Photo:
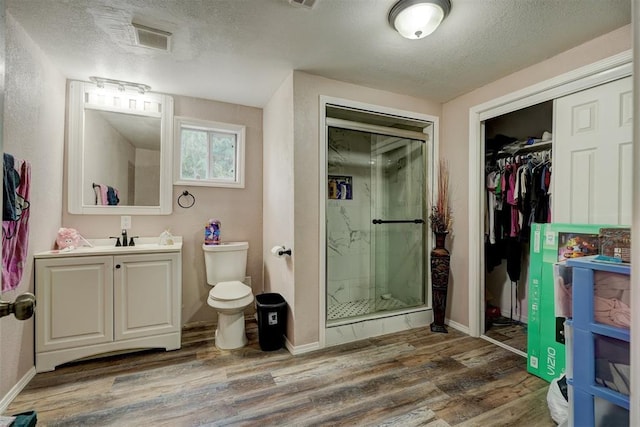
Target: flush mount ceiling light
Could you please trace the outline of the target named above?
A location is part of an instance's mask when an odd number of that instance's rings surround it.
[[[141,94],[150,91],[151,87],[150,86],[139,83],[130,82],[99,77],[92,76],[88,79],[95,83],[98,88],[104,88],[105,84],[113,85],[117,87],[119,91],[124,92],[127,88],[131,88],[137,90]]]
[[[425,37],[435,31],[435,30],[451,10],[451,5],[450,0],[400,0],[391,9],[388,17],[390,25],[394,28],[404,37],[410,39],[420,39]]]

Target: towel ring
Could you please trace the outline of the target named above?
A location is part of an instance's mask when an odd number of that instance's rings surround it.
[[[177,201],[178,205],[183,208],[191,208],[195,203],[195,196],[187,191],[188,190],[184,190],[178,198]],[[190,197],[190,200],[188,200],[183,205],[183,202],[182,197],[186,198]]]

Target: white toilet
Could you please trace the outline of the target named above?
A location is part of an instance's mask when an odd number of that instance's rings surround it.
[[[253,303],[254,299],[251,288],[241,282],[245,279],[248,246],[248,242],[230,242],[217,245],[203,245],[206,269],[207,283],[213,287],[209,293],[208,304],[218,312],[218,322],[215,337],[215,346],[220,349],[234,349],[244,347],[248,342],[245,331],[244,310]]]

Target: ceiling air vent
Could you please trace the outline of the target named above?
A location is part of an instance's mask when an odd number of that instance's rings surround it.
[[[149,48],[165,51],[169,51],[170,49],[171,33],[161,30],[148,27],[140,24],[132,23],[134,28],[136,44],[139,46]]]
[[[319,0],[288,0],[291,5],[304,7],[309,9],[313,8],[316,3]]]

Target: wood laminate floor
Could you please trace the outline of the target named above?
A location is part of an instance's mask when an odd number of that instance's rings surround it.
[[[512,324],[514,325],[502,326],[491,325],[485,332],[485,335],[523,352],[527,353],[527,324]]]
[[[69,364],[48,373],[38,374],[14,400],[5,413],[10,414],[32,409],[38,412],[39,426],[254,426],[352,425],[357,426],[554,426],[546,402],[548,383],[526,372],[525,359],[482,339],[469,337],[451,328],[448,334],[433,334],[427,327],[365,340],[295,356],[283,349],[264,353],[258,348],[256,322],[249,322],[247,331],[251,343],[243,349],[228,351],[215,349],[212,325],[203,325],[183,331],[183,348],[171,352],[149,351]]]

